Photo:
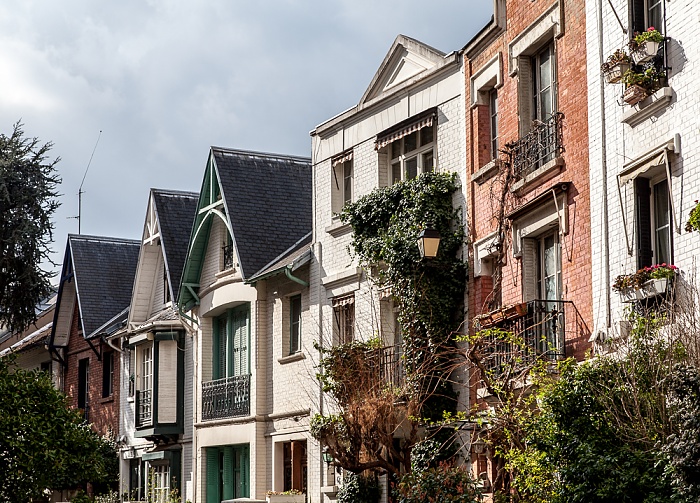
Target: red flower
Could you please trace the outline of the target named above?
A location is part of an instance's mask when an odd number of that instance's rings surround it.
[[[652,26],[651,26],[646,30],[649,31],[655,31],[655,28]]]

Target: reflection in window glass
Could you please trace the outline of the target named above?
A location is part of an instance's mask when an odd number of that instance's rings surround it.
[[[411,179],[416,177],[418,173],[418,157],[414,157],[408,160],[407,160],[405,164],[406,168],[406,178]]]
[[[417,144],[418,136],[417,131],[404,137],[404,153],[408,153],[411,152],[417,148]]]

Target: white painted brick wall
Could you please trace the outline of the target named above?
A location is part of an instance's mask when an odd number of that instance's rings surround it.
[[[591,187],[591,234],[593,255],[591,267],[592,272],[594,331],[606,330],[606,291],[610,293],[610,286],[605,280],[605,263],[602,251],[604,240],[604,201],[607,200],[609,229],[608,241],[610,248],[610,282],[619,275],[636,271],[635,232],[632,182],[628,183],[618,195],[617,175],[625,164],[680,133],[682,146],[680,154],[671,154],[673,195],[676,220],[682,231],[673,233],[674,263],[689,275],[694,268],[694,260],[700,245],[700,239],[696,233],[687,233],[683,230],[688,214],[696,199],[700,199],[700,171],[697,164],[700,159],[700,125],[697,120],[700,115],[699,71],[700,37],[697,28],[700,17],[700,3],[692,0],[665,2],[669,61],[669,83],[675,93],[672,102],[655,117],[649,118],[633,127],[621,122],[622,114],[631,107],[621,105],[622,85],[605,84],[605,130],[603,130],[599,84],[600,80],[596,0],[589,0],[586,5],[588,38],[587,42],[589,103],[589,144]],[[603,58],[625,45],[627,38],[623,33],[610,6],[603,2]],[[613,331],[617,330],[617,322],[623,315],[623,306],[615,292],[611,292]],[[627,0],[613,0],[612,4],[626,26],[628,18]],[[604,192],[603,179],[602,139],[604,135],[607,149],[607,193]],[[631,256],[625,237],[625,226],[630,240]]]

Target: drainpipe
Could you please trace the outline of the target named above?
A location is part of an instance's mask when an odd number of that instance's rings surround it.
[[[604,273],[606,328],[611,329],[611,313],[610,268],[609,231],[608,204],[608,182],[606,128],[605,93],[603,77],[599,74],[599,90],[601,117],[601,154],[602,158],[601,167],[602,171],[603,197],[602,203],[603,223],[603,239]],[[602,0],[597,0],[597,19],[598,41],[599,58],[598,67],[602,66],[604,59]]]
[[[305,287],[309,287],[309,283],[291,274],[291,266],[287,266],[284,270],[285,274],[286,277],[291,280]]]
[[[319,278],[315,283],[316,293],[316,304],[318,311],[317,325],[319,334],[318,339],[318,343],[319,347],[323,347],[323,337],[324,335],[321,296],[322,297],[321,293],[323,289],[320,279],[322,258],[322,246],[320,242],[315,242],[315,249],[317,273],[316,277]],[[321,451],[318,460],[320,467],[319,472],[320,476],[318,480],[322,480],[326,483],[325,479],[327,475],[327,468]],[[318,383],[319,389],[319,406],[318,413],[323,415],[324,411],[324,396],[321,382]],[[324,494],[320,489],[319,494],[319,501],[324,502]],[[322,448],[319,441],[319,447],[322,451]],[[321,487],[324,487],[322,482]]]

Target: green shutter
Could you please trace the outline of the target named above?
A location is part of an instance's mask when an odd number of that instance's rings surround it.
[[[170,478],[171,476],[170,485],[170,489],[177,489],[180,493],[182,476],[181,461],[181,450],[176,450],[172,452],[172,456],[170,462]]]
[[[238,461],[237,466],[239,473],[238,479],[239,483],[237,489],[237,497],[250,497],[250,491],[249,487],[250,477],[250,464],[249,445],[243,445],[238,448]]]
[[[212,344],[212,381],[221,378],[221,372],[219,356],[221,346],[220,327],[220,323],[218,318],[213,319]]]
[[[249,329],[248,325],[249,311],[248,305],[243,307],[237,308],[232,311],[232,325],[231,329],[232,335],[232,358],[233,368],[232,366],[233,376],[246,375],[249,373],[248,354],[248,333]]]
[[[234,493],[234,449],[230,446],[223,447],[223,499],[226,500],[232,499],[236,497]]]
[[[221,503],[221,496],[219,493],[219,450],[216,448],[206,448],[206,503]]]

